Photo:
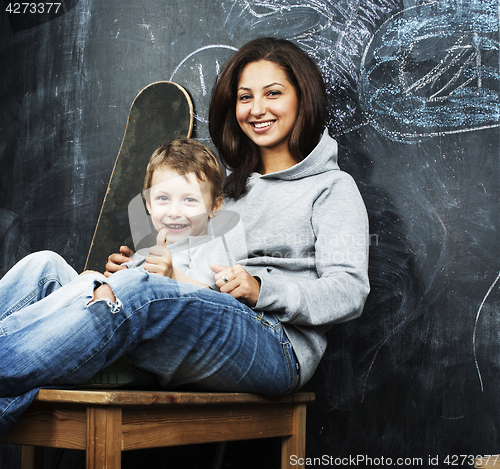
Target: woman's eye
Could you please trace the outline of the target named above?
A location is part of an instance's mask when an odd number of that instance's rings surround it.
[[[251,96],[247,94],[243,95],[240,95],[239,100],[242,101],[247,101],[251,99]]]
[[[276,90],[272,90],[269,92],[269,96],[274,97],[278,96],[282,94],[280,91]]]

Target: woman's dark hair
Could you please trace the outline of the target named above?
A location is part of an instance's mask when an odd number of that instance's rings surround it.
[[[213,88],[209,111],[209,129],[212,140],[223,162],[232,172],[225,181],[224,192],[228,197],[239,199],[245,192],[246,182],[251,173],[257,170],[260,164],[259,149],[242,131],[236,119],[237,88],[244,68],[251,63],[264,60],[274,63],[282,69],[295,89],[298,100],[298,114],[289,139],[289,149],[293,157],[299,161],[303,160],[319,142],[324,128],[326,116],[326,106],[325,87],[321,73],[316,63],[298,46],[286,40],[271,38],[259,38],[247,43],[227,61],[223,68],[219,79]]]

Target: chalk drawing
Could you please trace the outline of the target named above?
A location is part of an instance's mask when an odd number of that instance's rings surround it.
[[[193,101],[195,110],[194,116],[195,120],[195,137],[199,140],[209,141],[208,125],[208,111],[211,89],[219,75],[221,66],[237,49],[233,46],[216,44],[218,45],[208,45],[196,50],[183,59],[175,69],[170,78],[170,81],[174,81],[187,89]]]
[[[400,9],[400,3],[396,0],[349,1],[337,2],[321,0],[313,0],[306,2],[299,0],[219,0],[226,14],[225,26],[232,41],[242,44],[253,38],[264,35],[289,39],[301,46],[318,64],[324,75],[329,102],[329,126],[333,131],[349,125],[355,114],[359,112],[357,101],[360,63],[363,51],[377,27],[381,23],[391,14]]]
[[[480,383],[481,391],[484,391],[484,387],[482,378],[477,359],[476,342],[476,335],[479,318],[485,303],[487,299],[496,285],[500,279],[500,272],[493,283],[488,290],[482,301],[479,309],[476,316],[475,324],[474,328],[472,341],[473,347],[474,360]]]
[[[241,44],[260,35],[272,35],[287,38],[297,43],[317,61],[325,77],[329,102],[329,126],[331,130],[347,131],[369,122],[378,131],[391,140],[413,143],[423,138],[500,126],[498,55],[498,4],[493,0],[475,0],[464,2],[457,0],[436,1],[411,7],[401,11],[400,3],[392,0],[335,2],[318,0],[305,3],[298,0],[219,0],[226,14],[225,24],[230,39]],[[362,105],[360,110],[358,97]]]
[[[454,1],[444,2],[440,1],[409,8],[393,16],[382,25],[370,40],[363,55],[361,66],[361,100],[365,114],[373,127],[392,140],[410,142],[418,141],[425,137],[496,127],[500,126],[500,113],[498,55],[499,49],[497,3],[490,0],[474,0],[464,3]]]

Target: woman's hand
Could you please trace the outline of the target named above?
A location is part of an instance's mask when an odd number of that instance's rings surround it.
[[[106,270],[103,274],[107,277],[109,277],[114,273],[120,270],[126,269],[127,267],[122,265],[130,260],[130,257],[135,253],[131,249],[126,246],[120,246],[120,253],[116,253],[112,254],[108,257],[108,261],[106,265]]]
[[[241,298],[245,300],[246,304],[252,307],[256,305],[260,291],[260,283],[258,279],[250,275],[242,266],[237,264],[228,268],[228,267],[222,265],[212,264],[210,265],[211,270],[216,273],[215,278],[217,286],[221,292],[230,294],[237,299]]]

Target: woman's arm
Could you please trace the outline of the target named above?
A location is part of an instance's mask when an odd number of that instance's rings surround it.
[[[328,326],[355,318],[361,314],[369,290],[368,273],[368,220],[364,203],[354,182],[347,174],[342,173],[315,196],[310,212],[310,225],[314,235],[310,242],[310,250],[299,238],[299,245],[304,253],[300,265],[304,266],[304,260],[310,260],[309,275],[301,275],[296,270],[299,263],[285,257],[277,258],[274,264],[262,265],[257,268],[254,259],[250,259],[246,268],[261,281],[259,297],[255,309],[277,313],[281,321],[303,326]],[[295,207],[291,205],[290,212],[283,215],[286,219],[293,220]],[[268,248],[268,253],[277,250],[274,245]],[[275,237],[287,241],[288,237]],[[255,268],[249,267],[253,261]],[[268,219],[261,222],[266,225]],[[270,235],[267,239],[275,239]]]

